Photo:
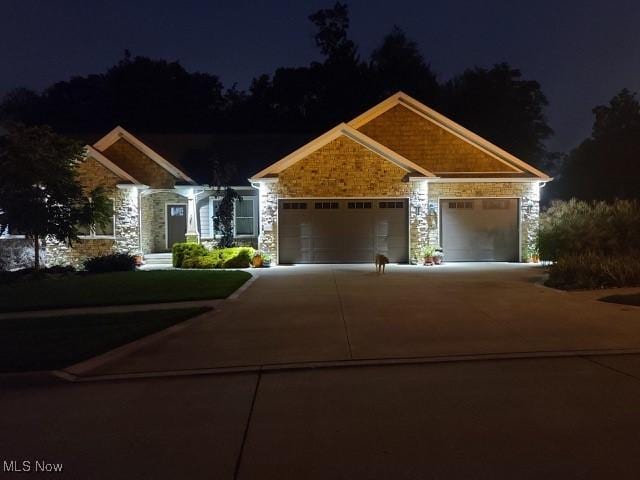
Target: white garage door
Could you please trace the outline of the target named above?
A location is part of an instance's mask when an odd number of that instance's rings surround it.
[[[441,200],[440,204],[441,220],[441,237],[446,261],[518,261],[519,230],[518,199],[504,199],[476,198],[474,199],[461,199]]]
[[[408,262],[408,216],[406,199],[295,199],[297,200],[279,200],[278,226],[279,262],[284,264],[299,263],[367,263],[372,262],[377,253],[388,256],[391,262]]]

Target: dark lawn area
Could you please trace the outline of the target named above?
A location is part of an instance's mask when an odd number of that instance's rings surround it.
[[[617,295],[613,295],[602,298],[600,300],[605,302],[612,303],[622,304],[627,305],[640,306],[640,293],[634,293],[636,294]]]
[[[0,372],[9,372],[59,369],[87,359],[185,320],[208,310],[204,307],[174,310],[161,310],[104,314],[0,320]]]
[[[12,283],[0,285],[0,312],[20,311],[53,308],[138,304],[226,298],[250,278],[251,274],[241,271],[198,271],[160,270],[154,271],[120,272],[97,274],[78,274],[35,280],[20,280]]]

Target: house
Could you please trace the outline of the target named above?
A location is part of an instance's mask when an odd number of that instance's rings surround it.
[[[176,160],[170,161],[147,144],[121,127],[117,127],[94,143],[85,147],[86,157],[78,168],[79,181],[87,192],[98,186],[105,187],[114,204],[113,224],[85,229],[72,247],[47,237],[43,249],[43,260],[47,265],[66,264],[81,265],[86,258],[115,252],[125,252],[135,254],[150,254],[170,251],[173,244],[188,239],[213,247],[217,242],[214,227],[213,216],[220,198],[218,189],[200,183],[190,177]],[[238,244],[257,246],[258,222],[257,190],[249,185],[245,175],[244,185],[233,186],[242,199],[235,201],[235,239]],[[9,226],[9,232],[0,238],[0,258],[8,268],[31,265],[33,260],[32,247],[23,236],[11,231]]]
[[[274,163],[264,152],[282,152],[282,138],[277,142],[280,149],[270,149],[268,138],[236,139],[228,160],[241,166],[232,186],[242,197],[235,205],[235,237],[238,244],[251,245],[269,253],[277,263],[316,263],[371,262],[376,253],[386,254],[392,262],[409,262],[418,260],[425,245],[442,245],[447,261],[526,261],[537,231],[540,189],[550,177],[403,93],[399,92],[347,123],[343,123],[289,153]],[[136,137],[119,126],[86,147],[86,161],[80,165],[79,177],[84,189],[106,186],[114,201],[113,225],[88,229],[72,247],[47,239],[44,252],[46,264],[79,264],[87,257],[114,252],[150,254],[169,251],[174,243],[188,240],[214,247],[216,240],[212,218],[219,200],[219,192],[207,184],[206,171],[194,179],[182,165],[187,144],[193,146],[195,138],[170,135]],[[0,256],[15,266],[29,258],[27,241],[18,235],[0,237]],[[242,147],[249,143],[253,148],[248,158],[242,158]],[[214,148],[222,148],[222,141],[213,139]]]
[[[260,217],[259,245],[281,263],[350,262],[371,262],[376,253],[386,254],[392,262],[418,261],[425,245],[442,245],[447,261],[525,261],[529,256],[538,226],[540,188],[551,179],[547,175],[405,94],[399,92],[347,123],[341,124],[252,176],[250,180],[259,191]]]

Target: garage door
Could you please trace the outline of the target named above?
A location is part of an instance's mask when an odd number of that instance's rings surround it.
[[[446,261],[518,261],[519,257],[518,252],[519,236],[518,221],[518,199],[478,199],[463,199],[441,200],[440,206],[441,218],[441,237]]]
[[[408,246],[407,199],[321,199],[295,200],[280,200],[278,217],[279,259],[279,263],[370,263],[378,253],[388,256],[391,262],[408,262]]]

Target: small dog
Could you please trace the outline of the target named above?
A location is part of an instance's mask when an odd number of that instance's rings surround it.
[[[389,262],[389,258],[384,255],[380,254],[376,254],[374,262],[375,262],[376,270],[379,275],[382,271],[383,275],[385,271],[385,267]]]

